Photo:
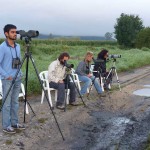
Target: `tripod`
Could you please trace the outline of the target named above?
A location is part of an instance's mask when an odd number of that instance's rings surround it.
[[[65,107],[64,111],[66,111],[67,97],[68,87],[70,80],[71,79],[75,87],[75,88],[77,91],[85,107],[86,107],[86,106],[85,102],[84,102],[82,97],[79,91],[79,90],[76,85],[74,81],[73,76],[71,73],[71,68],[67,68],[67,69],[66,73],[67,71],[66,79],[66,84],[65,82],[66,86],[65,97]]]
[[[102,90],[102,91],[104,91],[104,88],[103,88],[102,72],[100,66],[98,67],[97,71],[94,71],[94,67],[93,67],[92,71],[93,70],[92,72],[97,74],[99,79]],[[96,75],[95,77],[94,80],[92,80],[92,83],[89,90],[88,96],[89,96],[90,92],[94,84],[96,78]],[[94,65],[93,65],[94,66]],[[98,92],[98,91],[97,91]]]
[[[31,106],[27,100],[27,92],[28,76],[28,72],[29,58],[31,61],[33,66],[39,81],[40,85],[43,90],[47,101],[50,109],[54,117],[54,119],[56,123],[60,133],[61,133],[62,139],[65,140],[60,128],[59,124],[58,123],[55,115],[53,111],[49,101],[47,95],[45,91],[42,83],[40,79],[39,74],[35,65],[34,61],[32,57],[32,53],[29,51],[30,45],[30,40],[32,40],[28,37],[25,37],[26,48],[26,52],[23,59],[22,59],[19,69],[17,71],[15,76],[9,89],[5,97],[2,105],[0,109],[0,111],[1,111],[4,104],[6,100],[13,85],[16,79],[18,74],[19,74],[20,69],[21,69],[24,62],[26,59],[26,76],[25,80],[26,78],[25,87],[25,98],[24,103],[25,101],[24,108],[24,124],[25,122],[25,118],[26,106],[28,103],[31,109],[34,114],[35,116],[35,114]]]
[[[107,80],[112,73],[112,75],[113,77],[115,73],[116,77],[119,89],[121,92],[120,82],[117,74],[115,62],[116,62],[116,61],[115,57],[113,60],[113,64],[108,74],[105,79],[107,82]]]

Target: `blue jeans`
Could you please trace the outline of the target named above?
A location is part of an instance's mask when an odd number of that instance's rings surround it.
[[[18,122],[18,114],[19,104],[18,99],[20,91],[21,79],[17,80],[16,80],[11,89],[4,103],[4,98],[5,98],[12,83],[12,80],[8,80],[4,79],[2,81],[3,96],[3,100],[4,104],[2,110],[2,126],[5,130],[8,126],[9,127],[12,125],[16,125]]]
[[[95,79],[95,76],[90,77],[90,78],[86,76],[84,76],[78,75],[80,81],[84,83],[84,84],[81,88],[80,94],[83,95],[87,93],[87,90],[89,86],[93,83],[94,83],[94,87],[95,87],[98,93],[102,93],[102,90],[98,81],[96,77]]]

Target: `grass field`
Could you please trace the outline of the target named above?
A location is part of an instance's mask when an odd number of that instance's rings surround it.
[[[123,57],[117,59],[116,63],[117,71],[117,72],[121,72],[148,65],[150,64],[150,49],[146,48],[138,49],[120,49],[117,44],[118,43],[112,42],[108,43],[110,42],[99,41],[95,42],[96,41],[88,41],[84,42],[80,41],[70,41],[69,40],[68,45],[66,41],[65,42],[59,41],[55,42],[50,40],[33,40],[31,43],[30,51],[34,60],[37,69],[39,73],[42,71],[47,70],[50,63],[56,59],[58,57],[60,53],[65,51],[69,53],[71,57],[71,59],[67,62],[70,64],[74,64],[75,68],[80,61],[84,59],[84,56],[87,51],[91,51],[94,53],[94,57],[96,58],[98,53],[100,52],[102,48],[109,50],[109,54],[119,54]],[[33,66],[29,60],[28,81],[28,94],[39,94],[41,91],[40,85],[36,76]],[[26,46],[24,41],[17,41],[21,44],[22,58],[23,58],[26,52]],[[26,62],[25,62],[22,68],[22,70],[25,76],[26,68]],[[113,62],[111,59],[107,64],[107,68],[110,68]],[[1,39],[0,42],[2,41]]]

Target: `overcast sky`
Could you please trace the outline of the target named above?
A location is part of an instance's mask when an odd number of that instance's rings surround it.
[[[103,36],[107,32],[114,32],[114,27],[117,18],[119,18],[121,13],[137,15],[143,20],[143,26],[150,26],[150,0],[0,0],[0,37],[3,36],[3,28],[7,23],[15,24],[19,30],[26,30],[24,31],[33,30],[37,30],[41,33],[46,34],[50,34],[50,33],[54,34],[65,35],[96,35]]]

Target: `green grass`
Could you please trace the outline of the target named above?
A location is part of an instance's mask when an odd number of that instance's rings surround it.
[[[150,64],[150,49],[146,48],[138,49],[120,49],[115,42],[97,41],[69,41],[49,40],[32,40],[30,47],[30,51],[34,60],[34,62],[39,73],[42,71],[47,70],[50,63],[60,56],[58,55],[62,52],[66,51],[70,54],[71,58],[68,62],[70,64],[74,64],[75,68],[81,60],[83,60],[85,55],[87,51],[91,51],[94,53],[94,57],[96,58],[98,53],[100,52],[102,48],[108,49],[109,50],[109,54],[121,54],[123,58],[117,58],[116,64],[117,72],[121,72],[144,66]],[[40,94],[41,90],[40,85],[33,66],[31,62],[31,60],[29,60],[28,81],[28,95],[36,94]],[[21,44],[22,58],[24,57],[26,51],[25,42],[23,41],[17,41]],[[23,82],[25,77],[26,71],[26,62],[24,62],[22,69],[24,75]],[[113,63],[113,60],[110,60],[107,64],[107,68],[111,67]],[[1,43],[3,41],[1,40],[0,40]]]
[[[61,52],[67,51],[70,54],[71,58],[67,63],[74,64],[75,68],[82,59],[83,61],[86,51],[90,51],[94,52],[94,56],[95,58],[102,48],[104,48],[108,49],[110,54],[121,54],[123,58],[117,58],[116,65],[117,70],[118,72],[122,72],[150,64],[150,58],[149,51],[143,51],[139,49],[135,49],[125,50],[119,49],[117,46],[107,45],[101,47],[83,46],[77,46],[57,45],[48,45],[44,44],[36,45],[33,44],[31,48],[32,56],[36,65],[36,67],[38,70],[38,72],[40,72],[48,69],[49,64],[57,58]],[[28,93],[31,94],[37,94],[41,92],[40,84],[39,83],[34,70],[33,66],[30,61],[29,65],[28,78]],[[111,67],[113,63],[113,60],[110,60],[107,64],[107,68]],[[26,63],[24,63],[22,70],[25,75],[26,69]],[[24,51],[22,47],[22,54],[25,53],[25,49]]]

